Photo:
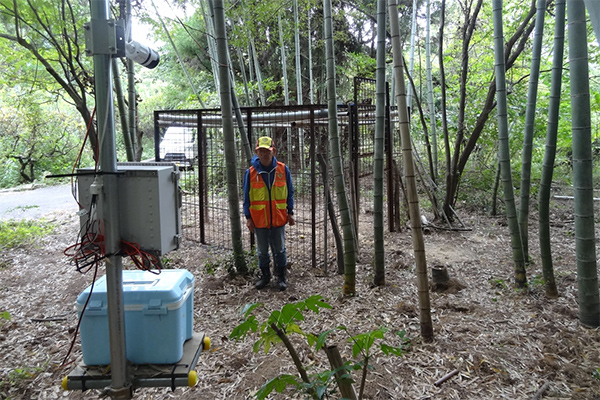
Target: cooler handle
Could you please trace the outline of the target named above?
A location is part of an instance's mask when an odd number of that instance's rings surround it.
[[[107,314],[107,310],[105,306],[104,308],[101,300],[91,300],[83,312],[85,315],[90,316],[103,316]]]
[[[162,305],[162,303],[160,299],[154,299],[150,300],[148,305],[143,307],[143,314],[146,315],[167,315],[168,311],[167,312],[167,307],[166,305]]]

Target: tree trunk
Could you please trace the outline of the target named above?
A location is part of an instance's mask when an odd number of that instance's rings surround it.
[[[497,215],[497,202],[501,172],[500,164],[496,162],[496,170],[493,189],[492,192],[492,199],[491,210],[490,214],[493,216]]]
[[[327,205],[327,209],[325,213],[331,221],[331,227],[336,246],[336,253],[337,273],[340,275],[344,273],[344,253],[342,235],[340,232],[333,203],[329,189],[328,169],[329,170],[328,164],[323,154],[319,152],[317,154],[317,158],[321,172],[321,175],[323,179],[325,201]],[[325,269],[327,265],[327,259],[325,262]],[[323,224],[327,223],[326,218]],[[327,240],[326,236],[324,240]]]
[[[547,129],[545,150],[539,192],[539,237],[543,276],[545,281],[546,295],[552,298],[558,297],[558,292],[555,280],[551,250],[550,217],[549,205],[556,150],[557,136],[561,94],[564,47],[565,15],[565,0],[557,0],[555,8],[555,23],[554,50]]]
[[[410,47],[408,73],[411,77],[413,75],[414,67],[414,56],[415,42],[417,23],[416,24],[417,14],[417,1],[413,0],[412,8],[411,25]],[[410,88],[407,92],[407,106],[409,110],[408,114],[410,119],[412,108],[412,102],[413,94],[417,95],[416,94],[411,85],[406,85]]]
[[[345,187],[345,182],[342,162],[340,140],[338,130],[336,89],[335,66],[331,4],[331,0],[323,0],[324,14],[324,37],[326,48],[327,92],[328,104],[328,127],[329,131],[330,155],[333,172],[344,241],[344,277],[343,294],[348,296],[355,294],[356,255],[355,246],[355,233],[352,222],[348,199]]]
[[[464,18],[464,22],[461,29],[463,33],[462,41],[461,62],[460,85],[459,105],[456,138],[454,144],[454,149],[449,167],[447,171],[447,189],[445,205],[453,207],[457,190],[460,173],[457,168],[459,158],[465,135],[465,113],[467,94],[467,85],[469,65],[469,49],[471,40],[476,24],[478,15],[482,6],[483,0],[478,0],[472,15],[469,7],[465,4],[463,10]],[[447,216],[452,215],[448,206],[445,210]]]
[[[343,399],[351,400],[355,400],[357,399],[355,391],[352,385],[353,380],[350,376],[351,371],[349,367],[345,366],[344,362],[337,346],[334,345],[330,346],[324,346],[324,350],[327,355],[331,369],[331,371],[335,371],[335,378],[339,389]]]
[[[251,36],[250,38],[251,52],[253,58],[253,62],[256,79],[259,92],[259,96],[260,100],[262,106],[266,106],[266,95],[264,89],[262,78],[262,75],[254,40]]]
[[[244,124],[244,120],[241,111],[234,86],[235,84],[235,78],[233,72],[233,68],[229,68],[230,78],[230,92],[232,107],[235,114],[240,135],[241,147],[246,159],[246,165],[249,166],[253,155],[248,138],[248,135]],[[214,19],[214,6],[212,0],[208,0],[209,8],[211,15],[211,19]],[[233,63],[229,51],[227,49],[227,65],[232,67]],[[213,71],[213,74],[219,74],[218,68],[217,71]],[[215,39],[209,37],[209,41]],[[218,54],[216,58],[218,61]],[[220,82],[218,86],[220,89]],[[217,67],[218,63],[216,63]]]
[[[519,288],[525,288],[527,284],[525,266],[520,232],[517,218],[510,161],[509,136],[507,118],[507,111],[505,69],[504,47],[502,19],[502,0],[493,0],[494,45],[497,103],[498,133],[499,151],[499,160],[501,171],[506,213],[510,230],[515,279],[515,285]]]
[[[113,73],[113,78],[118,109],[124,143],[126,151],[127,161],[134,161],[135,154],[134,145],[130,135],[127,114],[122,86],[116,58],[112,58],[111,61]]]
[[[296,99],[297,105],[303,105],[302,77],[301,58],[299,23],[298,0],[293,0],[294,14],[294,26],[295,48],[295,64],[296,86]],[[298,138],[300,153],[300,167],[303,172],[306,168],[305,155],[304,148],[305,150],[304,129],[298,127]],[[310,37],[308,41],[310,42]]]
[[[376,59],[377,63],[376,74],[376,108],[375,112],[376,116],[374,153],[374,197],[373,201],[374,231],[374,285],[382,287],[385,283],[385,266],[384,233],[383,207],[384,201],[383,195],[384,157],[384,144],[386,95],[385,91],[386,85],[386,65],[385,61],[386,51],[386,0],[377,0],[377,40]]]
[[[245,61],[244,56],[241,50],[238,47],[237,52],[237,54],[239,62],[240,68],[240,72],[242,77],[244,88],[245,95],[246,99],[246,105],[251,107],[252,103],[252,102],[248,85],[248,79],[246,74]]]
[[[530,197],[531,175],[532,147],[534,132],[537,98],[538,83],[540,68],[540,59],[542,47],[542,42],[546,0],[538,0],[537,7],[534,38],[533,43],[532,55],[525,121],[522,157],[519,216],[518,218],[525,262],[529,262],[528,231],[529,205]]]
[[[574,204],[575,222],[575,237],[577,261],[579,312],[580,322],[587,327],[598,327],[600,323],[600,304],[597,271],[595,241],[593,195],[594,184],[593,179],[591,142],[591,122],[586,17],[584,3],[576,0],[568,0],[567,5],[570,72],[572,132]]]
[[[309,82],[309,101],[311,105],[315,103],[314,94],[313,74],[312,65],[312,37],[310,7],[308,10],[308,17],[307,21],[308,29],[308,60]]]
[[[446,84],[445,71],[443,59],[444,59],[443,48],[444,38],[445,8],[446,0],[442,0],[440,13],[441,13],[439,30],[438,35],[438,58],[440,73],[441,105],[442,121],[442,132],[444,140],[444,147],[446,170],[446,184],[451,186],[451,176],[450,171],[452,170],[451,163],[451,154],[449,133],[448,126],[447,103]],[[454,194],[451,193],[450,186],[447,186],[446,191],[446,197],[443,211],[447,216],[451,216],[450,208],[453,204],[453,199]]]
[[[430,0],[427,0],[426,9],[426,59],[427,81],[428,105],[429,109],[431,142],[432,149],[431,153],[432,171],[433,169],[432,180],[436,183],[438,179],[438,155],[435,110],[435,105],[433,95],[432,68],[431,60],[430,33],[430,22],[431,18],[430,9]]]
[[[302,78],[301,63],[300,34],[299,31],[299,19],[298,4],[298,0],[293,0],[294,16],[294,28],[295,50],[295,64],[296,86],[296,101],[297,105],[302,105],[303,103]]]
[[[446,199],[444,205],[447,215],[452,215],[450,210],[454,207],[457,196],[460,178],[482,132],[489,117],[491,112],[495,106],[496,84],[493,80],[489,85],[486,99],[483,105],[473,129],[468,136],[465,144],[462,140],[466,138],[464,133],[460,141],[455,141],[455,149],[459,147],[463,149],[457,159],[453,159],[451,164],[448,164],[448,170],[452,172],[447,175]],[[530,9],[515,32],[505,44],[505,71],[509,70],[523,51],[530,35],[534,28],[533,18],[536,11],[535,2],[532,1]],[[444,94],[444,84],[442,84],[442,90]],[[443,134],[447,135],[446,129]]]
[[[425,250],[418,197],[416,186],[415,168],[413,159],[406,100],[406,89],[404,85],[403,60],[399,34],[397,0],[391,0],[389,4],[390,28],[392,40],[393,62],[395,76],[396,92],[399,120],[399,125],[402,147],[402,155],[404,166],[408,198],[414,256],[415,256],[420,313],[421,333],[425,342],[432,342],[434,337],[431,315]]]
[[[213,78],[215,86],[215,90],[220,93],[219,74],[219,66],[217,61],[218,57],[216,48],[215,37],[215,32],[214,25],[212,19],[207,11],[205,7],[204,2],[209,0],[200,0],[199,2],[205,24],[206,32],[206,37],[208,45],[208,54],[210,59]],[[209,9],[212,8],[208,4]]]
[[[225,26],[225,13],[223,4],[223,0],[214,0],[214,21],[217,44],[217,48],[219,67],[221,110],[223,122],[223,144],[225,155],[230,222],[233,253],[236,270],[239,274],[245,274],[248,272],[243,250],[239,202],[238,183],[238,171],[237,154],[235,144],[235,137],[233,125],[231,89],[228,49]]]
[[[596,0],[584,0],[584,3],[588,11],[589,15],[598,44],[600,45],[600,3]]]
[[[135,83],[135,70],[134,61],[128,58],[125,62],[127,74],[128,107],[128,119],[129,135],[133,144],[134,152],[134,161],[141,161],[143,150],[141,135],[138,131],[137,116],[137,101]],[[127,26],[131,27],[131,0],[126,0],[126,16]],[[126,42],[132,41],[131,29],[128,29],[126,33]]]
[[[284,87],[284,103],[286,106],[289,105],[289,89],[287,73],[287,63],[283,31],[281,16],[281,11],[278,15],[278,24],[279,32],[280,48],[281,62],[282,72]]]

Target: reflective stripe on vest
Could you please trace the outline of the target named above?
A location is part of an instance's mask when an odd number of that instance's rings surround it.
[[[262,173],[268,177],[273,171],[275,175],[270,191],[264,180],[252,165],[249,169],[249,173],[250,187],[249,191],[250,207],[250,213],[253,221],[256,228],[267,228],[284,226],[287,222],[287,200],[288,192],[285,169],[285,165],[278,161],[275,169],[268,173]]]

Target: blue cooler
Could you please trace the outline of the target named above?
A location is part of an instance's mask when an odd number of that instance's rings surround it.
[[[134,364],[175,364],[183,357],[183,343],[193,336],[193,303],[194,277],[189,271],[181,269],[162,270],[160,274],[138,270],[123,270],[123,296],[126,343],[126,358]],[[89,365],[110,365],[110,347],[109,342],[106,275],[96,281],[89,303],[82,315],[83,308],[90,293],[91,286],[85,289],[78,297],[76,307],[81,320],[80,332],[84,364]]]

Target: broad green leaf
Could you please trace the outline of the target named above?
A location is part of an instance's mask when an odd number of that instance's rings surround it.
[[[272,323],[279,325],[279,322],[281,318],[281,312],[282,311],[276,310],[272,312],[269,317],[267,323],[269,325]]]
[[[326,308],[331,309],[332,307],[328,303],[324,301],[322,296],[320,295],[314,295],[305,300],[306,309],[307,308],[314,312],[318,314],[319,312],[319,308]]]
[[[312,347],[317,342],[318,338],[318,337],[313,334],[310,333],[305,336],[307,340],[309,346]],[[320,347],[319,348],[320,350]]]
[[[303,322],[304,318],[298,305],[296,304],[286,304],[282,309],[278,323],[284,326],[294,321],[295,320],[299,320]]]
[[[386,355],[392,354],[398,356],[402,356],[405,352],[402,347],[398,347],[390,346],[385,344],[381,344],[383,345],[380,345],[380,350]]]
[[[255,316],[250,316],[243,322],[234,328],[230,335],[230,338],[238,340],[243,340],[249,331],[256,332],[258,328],[258,323]]]
[[[301,329],[299,325],[292,323],[293,324],[288,324],[286,327],[286,332],[289,336],[290,333],[296,333],[302,335],[304,335],[304,333],[302,329]]]
[[[265,354],[269,352],[271,345],[280,342],[281,340],[277,334],[271,329],[269,329],[261,335],[261,337],[264,342],[263,341],[264,350]]]
[[[262,339],[260,339],[254,343],[253,347],[253,351],[254,353],[258,353],[264,342],[264,340]]]
[[[296,377],[291,375],[281,375],[272,379],[263,385],[255,395],[259,400],[263,400],[274,390],[279,393],[281,393],[289,386],[298,386],[299,383]]]
[[[330,329],[330,330],[325,331],[320,334],[319,335],[316,340],[315,349],[318,350],[319,350],[324,347],[325,343],[325,342],[327,338],[331,332],[335,331],[334,329]]]
[[[258,302],[260,303],[248,303],[243,306],[240,312],[241,315],[246,318],[253,310],[260,306],[262,306],[265,304]]]

